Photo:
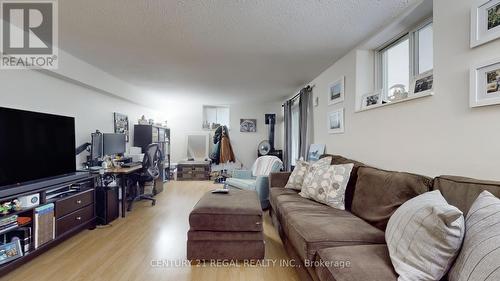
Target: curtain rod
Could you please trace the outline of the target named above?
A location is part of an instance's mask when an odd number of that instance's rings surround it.
[[[312,90],[315,86],[315,84],[311,85],[313,86],[309,85],[307,86],[302,89],[295,95],[291,98],[287,99],[286,101],[294,100],[299,97],[301,92],[302,92],[303,89],[307,89],[310,88]],[[284,103],[283,102],[282,107],[284,107]]]

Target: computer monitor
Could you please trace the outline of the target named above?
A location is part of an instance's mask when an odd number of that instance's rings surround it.
[[[125,134],[118,134],[107,133],[103,134],[103,154],[105,155],[109,155],[124,154],[126,151],[126,138]]]
[[[91,156],[92,160],[98,159],[103,157],[103,137],[101,133],[97,132],[91,134]]]

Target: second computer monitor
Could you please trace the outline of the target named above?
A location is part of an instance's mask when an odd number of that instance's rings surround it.
[[[103,134],[103,154],[105,155],[109,155],[124,154],[126,151],[126,138],[125,134],[118,134],[107,133]]]

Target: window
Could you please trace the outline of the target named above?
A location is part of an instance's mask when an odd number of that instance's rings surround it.
[[[433,37],[432,20],[427,20],[415,29],[402,35],[401,37],[384,45],[377,53],[377,68],[380,74],[377,80],[378,88],[382,90],[382,97],[384,101],[391,101],[395,99],[403,99],[407,97],[412,79],[417,75],[424,73],[433,69]]]
[[[418,45],[416,56],[417,55],[416,61],[418,62],[416,72],[417,74],[421,74],[428,71],[433,69],[433,34],[432,23],[428,23],[428,24],[418,30],[415,34],[415,39]]]
[[[214,124],[224,125],[229,127],[230,121],[230,111],[228,106],[205,106],[207,105],[203,106],[203,129],[214,129],[219,126],[211,126]]]

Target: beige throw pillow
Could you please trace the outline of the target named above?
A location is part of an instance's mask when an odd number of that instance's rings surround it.
[[[285,188],[288,188],[300,191],[302,187],[304,179],[308,171],[310,164],[307,162],[300,160],[298,160],[295,167],[290,176],[286,185],[285,184]]]
[[[467,214],[465,223],[466,231],[463,246],[457,259],[450,272],[449,277],[449,281],[482,280],[500,280],[500,199],[496,197],[487,191],[483,191],[474,202]]]
[[[464,219],[461,211],[455,207],[447,203],[440,191],[436,190],[422,194],[409,200],[399,207],[391,217],[388,223],[385,235],[390,257],[395,270],[399,275],[399,280],[431,281],[440,280],[450,268],[461,247],[465,230]]]
[[[351,171],[354,165],[352,164],[345,164],[341,165],[331,165],[318,167],[314,169],[311,169],[307,175],[303,185],[302,190],[299,194],[304,198],[308,198],[335,208],[343,210],[345,209],[345,192]]]

